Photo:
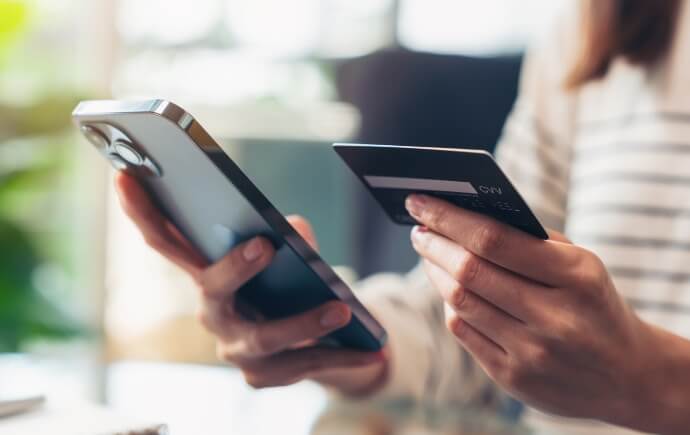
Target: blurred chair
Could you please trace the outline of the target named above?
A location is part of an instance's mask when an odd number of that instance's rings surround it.
[[[483,58],[423,53],[400,50],[387,50],[343,62],[337,69],[337,86],[341,99],[358,107],[362,117],[361,128],[355,140],[363,143],[451,147],[484,149],[492,152],[516,97],[521,63],[520,55]],[[416,263],[417,259],[409,244],[409,229],[394,225],[364,189],[357,185],[353,191],[355,210],[354,234],[356,247],[355,268],[363,276],[382,271],[407,271]]]

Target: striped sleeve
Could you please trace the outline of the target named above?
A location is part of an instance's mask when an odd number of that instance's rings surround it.
[[[427,403],[454,403],[498,409],[508,402],[506,398],[493,384],[488,377],[446,329],[441,298],[428,281],[421,266],[417,267],[405,276],[390,274],[376,275],[360,283],[357,292],[362,300],[388,331],[389,337],[388,345],[392,355],[388,386],[378,393],[377,398],[410,398]]]
[[[575,124],[575,97],[564,90],[565,69],[568,64],[563,58],[563,53],[572,52],[566,47],[573,42],[565,29],[551,33],[551,38],[536,45],[525,55],[518,99],[504,129],[502,137],[497,147],[496,156],[500,165],[545,226],[563,232],[565,225],[565,217],[567,208],[572,150],[572,140]]]

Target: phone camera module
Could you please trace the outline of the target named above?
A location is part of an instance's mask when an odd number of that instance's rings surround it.
[[[135,166],[139,166],[144,164],[144,159],[140,153],[133,148],[132,144],[120,139],[116,141],[113,145],[113,150],[117,155],[128,163]]]
[[[151,177],[162,177],[162,171],[158,165],[149,157],[140,148],[127,134],[115,126],[105,123],[96,122],[96,123],[83,124],[80,128],[82,134],[108,158],[112,166],[117,170],[125,170],[137,175]]]
[[[110,142],[107,136],[102,132],[98,129],[92,126],[88,125],[84,125],[80,127],[82,133],[87,139],[90,142],[99,149],[104,150],[110,146]]]

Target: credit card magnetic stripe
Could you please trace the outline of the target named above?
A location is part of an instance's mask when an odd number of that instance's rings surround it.
[[[478,193],[471,183],[462,181],[441,180],[416,178],[376,176],[369,175],[364,177],[367,182],[373,188],[421,191],[459,193],[463,193],[473,195],[478,195]]]

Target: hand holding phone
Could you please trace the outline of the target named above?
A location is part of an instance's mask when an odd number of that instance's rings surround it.
[[[124,210],[141,231],[145,239],[157,252],[187,271],[199,285],[201,297],[200,319],[204,326],[218,338],[217,350],[219,358],[240,368],[243,372],[248,383],[257,388],[286,385],[307,378],[316,380],[350,394],[357,394],[369,389],[383,373],[386,362],[383,352],[363,352],[339,348],[312,346],[318,339],[348,324],[352,313],[346,303],[334,301],[301,314],[278,320],[249,320],[234,308],[237,291],[248,281],[263,270],[273,259],[275,251],[270,241],[259,237],[237,246],[215,264],[209,265],[197,251],[154,206],[147,194],[134,178],[120,172],[116,177],[117,192]],[[298,217],[291,217],[288,221],[316,249],[316,240],[308,221]]]
[[[275,252],[270,263],[250,279],[244,280],[233,299],[237,309],[243,309],[247,315],[269,320],[280,320],[298,315],[334,301],[344,302],[351,311],[349,323],[318,340],[323,344],[367,351],[379,351],[386,341],[386,331],[361,303],[353,292],[294,229],[240,168],[189,113],[173,103],[163,100],[142,101],[87,101],[79,104],[73,114],[73,119],[84,135],[112,166],[136,179],[151,199],[151,212],[158,211],[165,219],[170,232],[180,234],[199,254],[199,258],[209,263],[220,262],[231,249],[242,246],[259,236],[270,243]],[[170,237],[154,239],[156,246],[170,247]]]
[[[305,220],[287,221],[191,115],[175,104],[164,100],[143,101],[90,101],[81,103],[72,114],[76,125],[108,162],[118,170],[117,185],[123,208],[137,225],[150,245],[189,273],[199,285],[202,301],[201,320],[218,338],[218,353],[221,358],[238,366],[251,384],[258,387],[286,385],[307,377],[335,387],[346,393],[359,393],[376,385],[387,365],[382,349],[387,333],[316,251],[313,237]]]

